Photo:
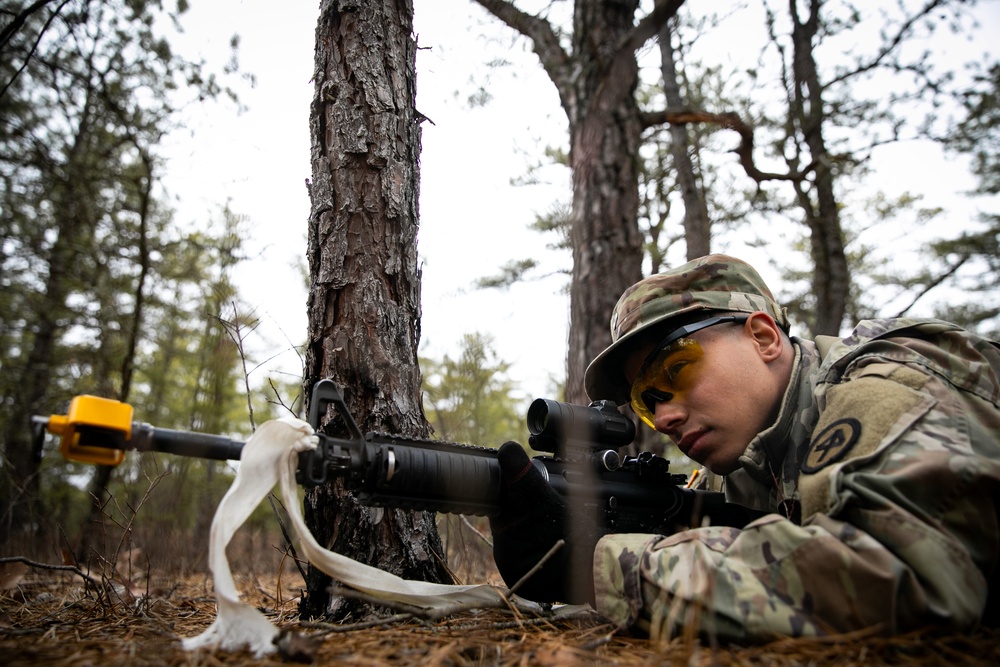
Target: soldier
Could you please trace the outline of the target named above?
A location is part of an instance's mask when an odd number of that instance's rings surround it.
[[[644,423],[671,438],[685,454],[717,475],[728,500],[761,512],[762,517],[741,528],[705,526],[669,535],[609,534],[594,544],[577,544],[527,582],[522,594],[539,600],[588,601],[614,622],[663,638],[692,625],[706,636],[745,641],[872,629],[889,635],[927,626],[965,631],[996,620],[1000,545],[1000,346],[944,321],[905,319],[862,321],[847,338],[817,337],[815,342],[788,336],[788,318],[756,271],[742,260],[714,254],[640,281],[622,295],[611,317],[612,344],[587,367],[586,386],[590,397],[629,405]],[[500,457],[506,487],[503,513],[493,521],[496,563],[510,585],[526,573],[558,538],[567,535],[572,519],[562,499],[545,485],[516,442],[503,446]]]

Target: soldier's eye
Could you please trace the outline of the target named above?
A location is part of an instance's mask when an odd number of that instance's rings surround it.
[[[665,378],[672,384],[676,383],[681,372],[688,364],[688,360],[679,360],[669,365],[665,371]]]
[[[656,405],[661,402],[669,402],[674,396],[669,392],[654,388],[650,388],[641,393],[643,403],[650,413],[655,413]]]

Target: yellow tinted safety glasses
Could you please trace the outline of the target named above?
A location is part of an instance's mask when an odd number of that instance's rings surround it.
[[[687,337],[697,331],[717,324],[730,323],[744,324],[748,316],[720,316],[692,323],[672,331],[647,355],[631,385],[630,404],[633,410],[645,424],[653,428],[657,403],[668,402],[688,389],[697,372],[697,363],[705,353],[697,341]]]

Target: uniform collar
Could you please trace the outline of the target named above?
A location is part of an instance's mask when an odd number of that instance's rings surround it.
[[[739,460],[740,468],[726,478],[727,494],[731,488],[745,488],[755,485],[762,485],[774,490],[776,484],[780,487],[777,500],[795,498],[800,456],[808,444],[809,436],[817,418],[813,395],[820,363],[820,356],[813,341],[792,338],[794,357],[789,383],[783,396],[779,413],[774,423],[755,437],[750,443]]]

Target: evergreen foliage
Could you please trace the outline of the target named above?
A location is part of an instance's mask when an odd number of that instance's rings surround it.
[[[457,360],[446,355],[440,360],[422,358],[420,362],[423,376],[423,398],[425,411],[438,439],[480,446],[497,447],[509,440],[525,441],[526,437],[524,422],[525,406],[520,405],[514,395],[516,383],[507,376],[511,364],[498,359],[491,336],[477,333],[463,336],[460,353]]]
[[[246,400],[242,398],[241,339],[255,326],[231,281],[232,270],[241,259],[246,231],[240,218],[226,207],[219,222],[184,229],[176,223],[160,181],[164,168],[158,156],[161,140],[175,128],[176,113],[182,106],[230,94],[203,65],[176,56],[158,26],[178,18],[155,1],[71,1],[55,3],[3,3],[0,14],[6,21],[0,42],[0,400],[2,532],[11,548],[47,548],[58,541],[70,549],[98,549],[103,554],[131,536],[133,517],[142,506],[152,519],[143,526],[164,547],[188,542],[169,532],[207,527],[212,510],[232,477],[221,464],[133,454],[111,482],[109,470],[62,461],[50,443],[43,452],[34,450],[28,426],[31,416],[64,412],[70,397],[86,393],[133,403],[136,420],[167,427],[249,435]],[[160,496],[146,492],[162,486]]]

